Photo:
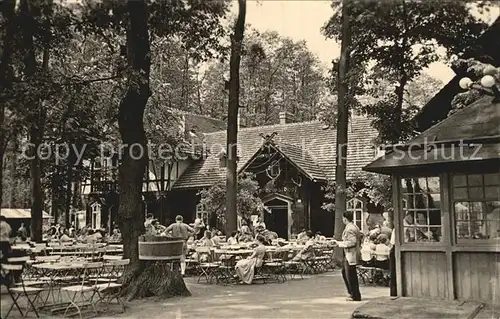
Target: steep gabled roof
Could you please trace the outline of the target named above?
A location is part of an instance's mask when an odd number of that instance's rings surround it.
[[[305,176],[311,180],[327,180],[326,176],[324,172],[312,157],[307,150],[295,145],[283,142],[277,142],[271,139],[269,140],[265,140],[262,145],[250,159],[246,163],[246,164],[239,167],[239,172],[245,171],[252,163],[254,159],[261,155],[263,150],[271,149],[276,151],[284,158],[301,172]]]
[[[275,143],[276,147],[286,158],[297,166],[300,170],[304,172],[306,176],[312,180],[316,179],[323,180],[327,180],[327,176],[324,171],[317,163],[308,150],[296,145],[287,143],[282,141]]]
[[[335,179],[336,130],[332,128],[324,128],[322,123],[317,121],[274,125],[239,129],[238,135],[238,150],[240,159],[237,168],[243,167],[262,146],[263,140],[261,134],[270,135],[274,132],[278,133],[273,139],[286,155],[298,166],[308,171],[309,175],[318,177],[323,176],[328,179]],[[226,130],[205,135],[205,140],[211,154],[205,159],[198,160],[189,167],[174,184],[173,189],[196,188],[208,187],[225,178],[225,168],[219,167],[218,151],[226,149]],[[347,171],[350,176],[375,158],[375,152],[372,142],[377,133],[371,125],[371,119],[357,116],[351,119],[348,148],[348,161]],[[315,165],[309,164],[314,161]]]

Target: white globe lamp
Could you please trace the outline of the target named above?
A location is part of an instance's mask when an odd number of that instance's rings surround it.
[[[459,85],[462,89],[466,90],[470,88],[472,86],[473,82],[470,78],[466,77],[464,78],[463,78],[459,81]]]
[[[482,77],[480,82],[482,86],[487,88],[491,88],[495,85],[495,81],[496,82],[494,77],[490,75],[486,75]]]

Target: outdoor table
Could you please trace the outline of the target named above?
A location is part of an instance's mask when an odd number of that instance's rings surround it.
[[[241,249],[239,250],[218,250],[216,251],[223,253],[221,254],[236,255],[245,255],[252,254],[253,252],[253,250],[246,249]]]
[[[57,306],[60,302],[60,294],[56,300],[54,292],[62,287],[62,285],[66,282],[76,281],[81,275],[84,268],[84,262],[74,261],[76,262],[65,262],[43,263],[37,263],[30,266],[38,271],[38,275],[35,281],[41,280],[40,283],[46,283],[48,286],[47,297],[43,303],[43,307],[47,306],[48,299],[52,294],[53,304],[50,306]]]
[[[11,248],[12,250],[23,251],[27,251],[31,249],[30,245],[28,244],[14,244],[16,245],[12,245]]]
[[[228,245],[223,247],[226,249],[233,250],[239,250],[247,248],[247,246],[245,245]]]
[[[296,251],[300,251],[306,247],[305,245],[286,245],[288,246],[284,246],[277,248],[281,250]]]

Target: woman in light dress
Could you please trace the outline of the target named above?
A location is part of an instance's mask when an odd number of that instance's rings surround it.
[[[254,278],[255,268],[261,267],[263,262],[264,257],[266,253],[266,249],[264,245],[265,239],[263,236],[259,236],[255,239],[257,239],[258,246],[254,248],[252,255],[250,257],[238,261],[235,267],[236,273],[239,278],[242,282],[247,284],[251,284]]]

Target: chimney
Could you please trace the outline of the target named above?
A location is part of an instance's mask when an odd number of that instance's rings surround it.
[[[178,119],[179,130],[180,134],[184,137],[186,137],[186,118],[185,114],[180,114],[179,118]]]
[[[281,111],[279,114],[279,124],[284,124],[293,123],[294,121],[294,116],[293,114],[286,111]]]

